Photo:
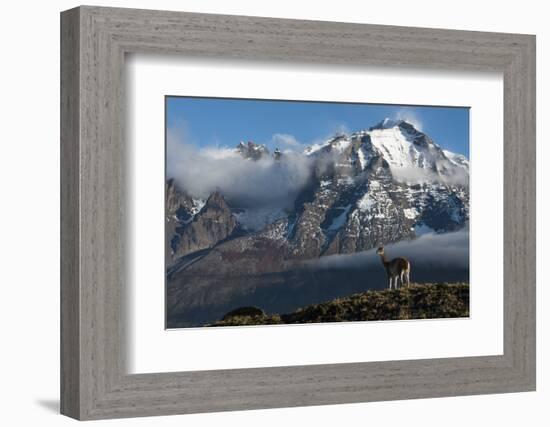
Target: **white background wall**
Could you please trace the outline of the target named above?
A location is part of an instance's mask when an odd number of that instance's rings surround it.
[[[2,334],[0,360],[3,371],[0,377],[0,422],[6,426],[25,425],[55,426],[73,424],[73,420],[58,415],[59,351],[59,15],[59,11],[77,6],[77,1],[5,2],[2,6],[0,88],[0,195],[2,202],[0,209],[0,322]],[[538,392],[527,393],[314,407],[108,421],[110,425],[132,426],[161,425],[216,426],[281,426],[306,425],[329,426],[350,424],[463,427],[471,424],[545,426],[550,424],[550,372],[547,360],[550,338],[548,331],[550,294],[544,287],[549,278],[543,270],[547,244],[543,239],[548,230],[543,219],[548,216],[548,169],[544,170],[544,158],[550,154],[547,144],[550,134],[543,120],[549,116],[548,77],[550,73],[550,31],[544,2],[533,0],[500,2],[463,0],[456,2],[395,0],[373,2],[342,0],[334,2],[283,0],[272,1],[236,0],[196,0],[118,1],[95,1],[99,5],[310,19],[491,31],[530,33],[537,35],[538,77],[538,253],[539,264],[538,273]]]

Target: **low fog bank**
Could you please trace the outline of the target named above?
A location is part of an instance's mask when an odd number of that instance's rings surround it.
[[[391,167],[392,173],[396,181],[403,183],[416,184],[440,182],[450,185],[454,185],[467,186],[469,182],[469,173],[467,169],[455,168],[452,172],[448,171],[445,175],[441,174],[437,174],[425,169],[408,167]]]
[[[211,275],[186,276],[180,279],[186,284],[180,288],[177,283],[172,284],[175,289],[192,289],[195,294],[182,297],[168,293],[168,301],[188,301],[175,312],[168,312],[169,327],[198,326],[214,322],[221,319],[225,313],[238,307],[249,306],[259,307],[268,313],[289,313],[307,305],[320,303],[370,290],[380,290],[389,288],[386,274],[375,249],[348,255],[334,255],[308,261],[303,265],[280,272],[237,276]],[[416,283],[469,282],[469,232],[464,230],[445,234],[427,234],[411,241],[405,241],[386,246],[388,258],[403,256],[411,261],[411,281]]]
[[[413,281],[416,267],[457,270],[469,270],[469,232],[466,228],[455,232],[441,234],[427,233],[415,239],[386,245],[385,250],[387,259],[398,257],[406,257],[411,263],[411,273]],[[329,255],[306,263],[307,267],[315,269],[345,269],[378,270],[382,269],[380,258],[376,253],[376,248],[367,251],[346,255]]]

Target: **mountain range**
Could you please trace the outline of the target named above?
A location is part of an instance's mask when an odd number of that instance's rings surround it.
[[[205,198],[186,192],[185,184],[169,178],[166,183],[166,228],[167,302],[168,323],[174,326],[188,326],[210,321],[245,296],[248,302],[259,302],[250,296],[259,297],[265,310],[271,303],[278,311],[295,309],[296,304],[317,302],[326,293],[311,283],[301,266],[305,261],[338,254],[353,254],[379,246],[416,238],[426,233],[445,233],[463,229],[469,222],[469,160],[462,155],[445,150],[425,134],[406,121],[385,119],[371,127],[348,134],[338,134],[320,143],[309,146],[299,153],[278,150],[270,151],[265,145],[241,142],[232,151],[246,162],[265,162],[281,168],[296,154],[308,165],[309,177],[294,197],[291,206],[242,205],[219,189],[215,189]],[[285,293],[290,287],[296,292]],[[323,288],[329,286],[323,278]]]

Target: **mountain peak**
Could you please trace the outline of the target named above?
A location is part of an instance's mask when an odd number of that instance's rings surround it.
[[[389,129],[397,127],[411,131],[418,131],[413,124],[405,120],[401,119],[391,119],[387,117],[375,125],[369,128],[369,130],[385,129]]]
[[[257,144],[252,141],[245,143],[242,141],[236,146],[235,150],[240,153],[243,158],[257,160],[261,158],[270,154],[269,149],[263,144]]]
[[[216,190],[210,195],[206,201],[205,206],[207,208],[211,208],[228,209],[225,199],[219,190]]]

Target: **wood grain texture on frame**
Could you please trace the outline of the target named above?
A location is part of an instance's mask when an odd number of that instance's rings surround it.
[[[535,138],[535,36],[525,35],[445,30],[158,11],[89,7],[84,6],[61,13],[61,413],[79,419],[93,419],[205,412],[524,391],[535,390]],[[175,54],[188,57],[280,61],[351,66],[378,65],[443,69],[501,71],[504,77],[504,339],[504,355],[492,356],[301,366],[128,375],[125,368],[126,352],[125,298],[128,273],[126,254],[128,236],[125,218],[127,191],[124,60],[127,53]]]

